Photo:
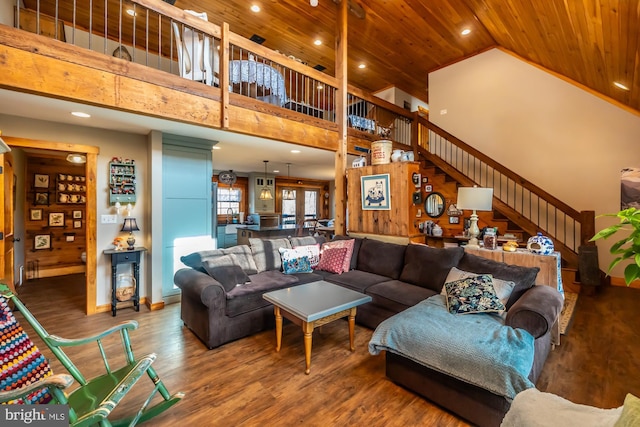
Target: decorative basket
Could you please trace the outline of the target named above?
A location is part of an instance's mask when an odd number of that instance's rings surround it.
[[[132,275],[126,274],[120,274],[117,278],[116,284],[115,295],[117,300],[121,302],[130,300],[134,295],[136,283],[135,279]]]
[[[134,293],[134,286],[130,286],[126,287],[121,287],[116,289],[116,299],[119,301],[126,301],[132,298],[132,297]]]

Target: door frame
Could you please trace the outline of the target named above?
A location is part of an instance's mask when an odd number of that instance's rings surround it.
[[[86,241],[86,297],[85,314],[97,314],[97,287],[96,283],[97,269],[97,196],[96,186],[97,166],[97,157],[100,151],[98,147],[80,144],[74,144],[14,137],[3,135],[3,139],[10,147],[34,149],[68,152],[81,153],[86,155],[86,219],[85,223]]]

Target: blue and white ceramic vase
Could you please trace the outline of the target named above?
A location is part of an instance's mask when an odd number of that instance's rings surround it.
[[[548,255],[554,253],[554,246],[553,242],[550,238],[545,236],[539,231],[536,236],[533,236],[528,239],[527,246],[527,250],[533,253],[543,255]]]

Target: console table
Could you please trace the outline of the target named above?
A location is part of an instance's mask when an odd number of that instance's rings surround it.
[[[471,248],[466,246],[465,251],[474,255],[500,262],[527,267],[537,267],[541,269],[536,277],[535,285],[544,285],[553,287],[561,293],[564,300],[564,293],[561,274],[561,255],[558,251],[548,255],[541,255],[532,253],[526,250],[520,249],[514,252],[503,251],[500,247],[496,250],[492,250],[481,248]],[[560,344],[560,316],[551,331],[552,335],[552,342],[555,346]]]
[[[103,251],[103,253],[111,258],[111,265],[112,277],[111,286],[112,288],[111,303],[112,316],[116,317],[116,311],[118,307],[118,301],[116,296],[117,284],[117,271],[118,265],[127,264],[131,264],[132,266],[134,281],[134,293],[131,299],[122,302],[132,302],[136,311],[139,311],[139,272],[142,255],[147,249],[143,247],[137,247],[132,250],[118,250],[112,249]]]

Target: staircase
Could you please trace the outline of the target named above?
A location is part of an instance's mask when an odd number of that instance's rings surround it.
[[[553,240],[555,249],[561,253],[563,264],[563,279],[569,288],[580,279],[575,278],[578,269],[579,259],[579,248],[584,245],[591,246],[595,244],[588,241],[595,233],[595,215],[593,211],[577,211],[502,165],[420,116],[416,116],[416,129],[413,148],[431,178],[439,183],[438,188],[450,194],[444,194],[445,198],[454,198],[456,186],[473,186],[490,187],[494,188],[493,212],[479,212],[479,227],[489,225],[498,227],[500,234],[510,233],[520,237],[524,243],[529,237],[541,232]]]

